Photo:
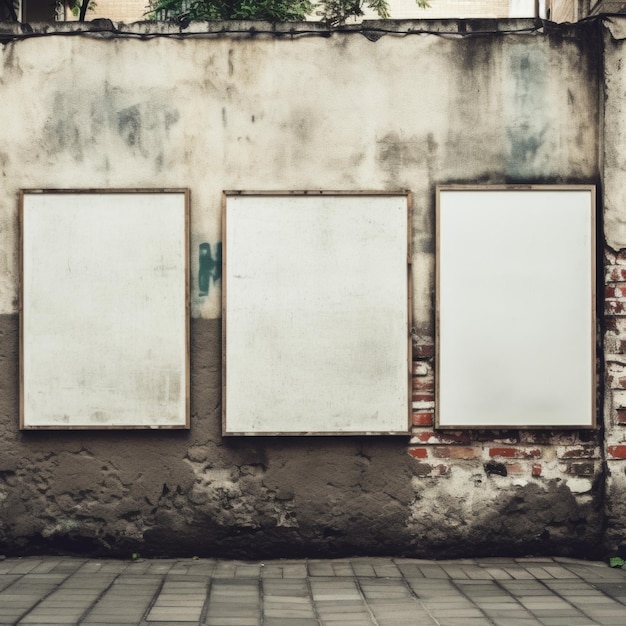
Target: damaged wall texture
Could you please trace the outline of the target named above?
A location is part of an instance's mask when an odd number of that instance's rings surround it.
[[[0,440],[0,551],[13,554],[51,550],[117,554],[262,556],[365,554],[399,554],[436,557],[473,554],[596,554],[619,547],[626,517],[626,356],[626,293],[625,142],[623,46],[626,18],[574,26],[541,25],[529,20],[489,22],[386,22],[386,36],[368,26],[327,34],[320,25],[270,26],[192,24],[189,29],[205,35],[183,36],[171,25],[135,25],[112,34],[94,24],[91,34],[75,35],[83,27],[55,25],[60,30],[45,37],[12,38],[17,31],[4,31],[0,62]],[[220,202],[223,189],[411,190],[413,197],[412,239],[414,292],[413,437],[221,438]],[[434,196],[437,183],[567,183],[600,183],[604,193],[608,287],[606,329],[607,368],[606,409],[597,431],[454,431],[441,434],[433,430],[434,286]],[[191,191],[191,427],[189,431],[18,431],[18,190],[22,188],[87,188],[189,187]],[[610,444],[605,455],[604,431]]]

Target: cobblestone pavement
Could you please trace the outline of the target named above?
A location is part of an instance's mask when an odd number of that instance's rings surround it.
[[[68,624],[132,626],[182,626],[192,624],[208,626],[369,626],[437,625],[458,626],[498,625],[507,626],[626,625],[626,571],[611,568],[603,563],[560,558],[501,558],[442,561],[384,558],[357,558],[334,560],[303,560],[247,562],[212,559],[176,559],[125,561],[59,557],[30,557],[0,561],[0,624],[41,625]]]

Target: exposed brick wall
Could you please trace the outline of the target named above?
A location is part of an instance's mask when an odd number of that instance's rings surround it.
[[[607,546],[612,554],[624,553],[623,522],[625,509],[623,504],[626,485],[626,249],[613,250],[608,247],[605,251],[604,326],[605,396],[604,419],[606,453],[606,482]]]
[[[606,438],[606,455],[610,470],[619,464],[621,470],[626,468],[626,249],[615,251],[607,249],[605,253],[605,277],[604,306],[605,329],[604,344],[606,368],[606,405],[605,416]]]
[[[434,430],[435,389],[434,380],[435,348],[431,341],[422,337],[414,349],[413,376],[413,416],[412,436],[408,452],[418,463],[416,473],[421,478],[445,478],[451,475],[450,469],[454,466],[480,467],[487,475],[509,476],[512,481],[522,479],[541,481],[568,481],[574,493],[590,493],[594,480],[602,471],[602,447],[599,431],[489,430],[456,430],[441,432]],[[626,425],[626,359],[624,359],[624,371],[618,371],[615,385],[623,390],[624,402],[620,415]],[[624,428],[625,444],[612,446],[607,452],[614,457],[626,460],[626,428]],[[624,260],[624,305],[626,309],[626,254]],[[626,347],[626,323],[623,343]]]
[[[605,329],[604,344],[606,368],[606,389],[607,409],[605,413],[607,436],[607,461],[626,459],[626,389],[626,249],[617,252],[607,249],[605,253],[605,275],[604,308]]]

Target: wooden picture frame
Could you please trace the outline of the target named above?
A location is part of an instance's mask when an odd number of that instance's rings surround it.
[[[447,185],[436,188],[436,427],[441,429],[594,428],[596,424],[596,372],[595,229],[596,191],[594,185],[517,186]]]
[[[410,420],[410,331],[411,327],[410,284],[410,195],[406,192],[224,192],[223,211],[223,435],[408,435]]]
[[[132,429],[189,428],[189,280],[188,275],[189,191],[185,189],[77,189],[69,190],[21,190],[20,199],[20,429]]]

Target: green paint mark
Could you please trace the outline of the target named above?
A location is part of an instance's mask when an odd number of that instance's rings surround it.
[[[215,283],[221,279],[222,267],[222,244],[218,243],[215,247],[215,259],[212,255],[211,247],[209,243],[201,243],[199,246],[199,263],[198,286],[200,296],[208,296],[211,285],[215,286]]]

